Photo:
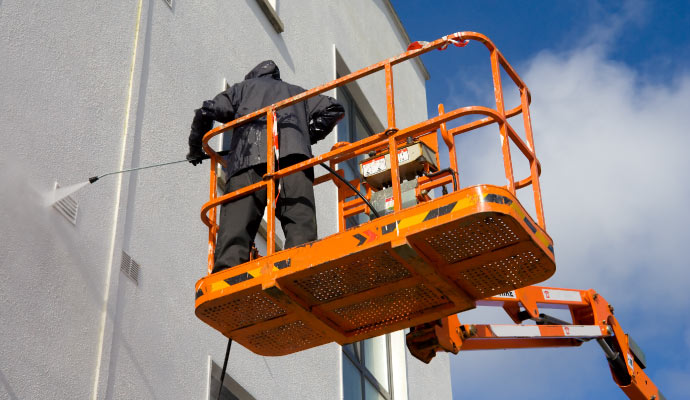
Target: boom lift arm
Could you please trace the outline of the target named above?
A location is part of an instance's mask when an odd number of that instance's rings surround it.
[[[456,314],[433,322],[411,328],[406,338],[408,348],[415,357],[428,364],[440,350],[457,354],[461,351],[553,347],[576,347],[587,341],[596,340],[604,352],[614,380],[630,399],[659,400],[665,398],[644,371],[647,363],[644,354],[631,337],[623,331],[614,314],[614,309],[603,297],[593,290],[582,290],[530,286],[477,301],[477,305],[501,306],[517,325],[479,324],[462,324]],[[540,312],[538,304],[545,308],[568,308],[571,314],[572,324]],[[536,325],[520,324],[527,320],[534,321]]]

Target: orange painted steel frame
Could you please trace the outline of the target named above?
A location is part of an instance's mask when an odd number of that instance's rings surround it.
[[[212,271],[217,229],[216,206],[266,187],[267,191],[267,256],[275,253],[275,180],[326,161],[333,165],[383,147],[387,144],[389,154],[397,154],[398,144],[409,137],[415,138],[440,129],[443,139],[449,150],[450,165],[457,172],[457,165],[454,141],[455,136],[494,123],[499,125],[505,174],[507,181],[506,187],[513,195],[517,189],[532,185],[537,219],[540,227],[545,229],[539,181],[540,165],[535,154],[529,112],[530,95],[528,88],[492,42],[484,35],[474,32],[459,32],[431,42],[418,49],[408,51],[292,97],[251,113],[210,131],[203,137],[203,148],[211,157],[209,201],[201,208],[201,219],[209,227],[208,244],[208,274]],[[279,109],[302,101],[369,75],[380,70],[385,72],[387,108],[387,130],[354,143],[341,145],[324,154],[292,166],[276,171],[273,153],[273,135],[267,134],[267,171],[263,181],[218,197],[216,191],[216,163],[226,164],[209,145],[208,141],[213,137],[263,115],[267,117],[267,132],[271,132],[274,112]],[[446,113],[439,105],[440,116],[401,130],[396,129],[393,78],[393,66],[436,49],[442,49],[451,44],[467,40],[478,41],[489,49],[496,102],[496,109],[479,106],[464,107]],[[505,110],[501,80],[501,66],[519,89],[521,104],[509,110]],[[530,176],[517,182],[514,180],[509,141],[510,139],[530,163]],[[393,188],[394,210],[398,212],[401,208],[400,184],[397,157],[390,157]],[[362,204],[352,203],[345,207],[344,198],[340,196],[340,230],[344,229],[344,218],[355,213],[368,211]],[[522,113],[527,142],[523,141],[508,123],[508,119]],[[446,129],[446,122],[465,116],[479,114],[487,117],[452,129]],[[435,183],[427,182],[420,189],[428,189],[450,183],[450,176]],[[328,179],[321,179],[314,184],[321,183]]]
[[[438,351],[446,351],[456,354],[461,351],[479,350],[556,347],[576,347],[589,340],[606,340],[606,344],[613,353],[617,353],[623,359],[616,367],[610,366],[613,379],[630,399],[664,399],[659,390],[643,370],[645,366],[640,363],[638,357],[630,347],[628,335],[624,333],[613,313],[613,307],[600,295],[593,290],[581,290],[533,286],[529,286],[511,292],[477,301],[478,305],[501,306],[516,323],[520,323],[522,319],[519,314],[521,305],[530,315],[530,319],[547,323],[543,325],[501,325],[461,324],[456,315],[445,318],[434,324],[428,324],[417,327],[408,335],[408,347],[418,358],[428,363]],[[559,325],[549,324],[539,314],[539,304],[544,308],[568,308],[571,314],[573,324]]]

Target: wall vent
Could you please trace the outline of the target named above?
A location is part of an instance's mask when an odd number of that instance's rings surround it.
[[[164,0],[164,1],[172,10],[173,5],[172,4],[173,0]]]
[[[140,264],[131,258],[126,252],[122,251],[121,270],[124,274],[136,284],[138,285],[140,270]]]
[[[78,209],[78,202],[70,195],[69,195],[52,204],[53,208],[66,219],[72,224],[76,226]],[[54,189],[56,190],[61,187],[56,181]]]

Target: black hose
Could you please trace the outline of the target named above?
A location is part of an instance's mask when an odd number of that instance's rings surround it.
[[[186,159],[162,163],[140,167],[117,171],[111,172],[98,176],[89,177],[88,181],[92,184],[105,176],[117,174],[139,170],[164,166],[184,162],[189,160]],[[224,156],[228,154],[230,150],[223,150],[225,151],[218,152],[217,155]],[[205,153],[204,156],[200,157],[199,160],[205,160],[211,157]]]
[[[335,171],[324,163],[320,163],[321,166],[344,183],[360,197],[370,209],[375,216],[375,218],[379,218],[380,215],[362,193],[358,190],[349,182]]]
[[[232,341],[231,337],[230,339],[229,337],[226,352],[221,374],[220,381],[219,389],[217,399],[220,399],[222,391],[224,379],[226,372]]]
[[[433,173],[430,173],[424,172],[424,175],[429,178],[433,178],[444,173],[450,173],[452,177],[454,191],[457,191],[458,189],[456,177],[456,172],[450,168],[446,168]]]

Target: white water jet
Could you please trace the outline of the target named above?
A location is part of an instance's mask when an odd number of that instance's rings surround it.
[[[89,181],[82,182],[65,187],[61,187],[57,188],[51,192],[44,195],[44,205],[47,207],[51,206],[57,202],[81,189],[85,186],[89,184]]]

